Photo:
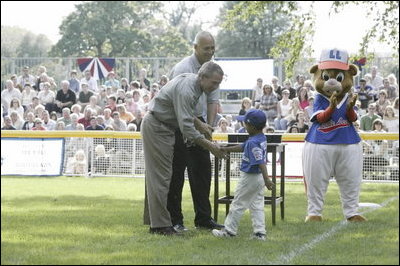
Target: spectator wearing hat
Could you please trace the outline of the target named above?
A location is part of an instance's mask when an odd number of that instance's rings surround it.
[[[375,98],[376,97],[374,89],[372,86],[368,85],[366,79],[362,78],[361,78],[359,82],[359,83],[358,87],[357,85],[354,91],[357,95],[358,93],[358,100],[360,101],[361,105],[361,109],[366,110],[368,107],[369,102]]]
[[[48,130],[43,126],[43,122],[40,118],[36,118],[34,121],[34,127],[31,129],[35,131],[37,130],[41,130],[43,131]]]
[[[77,71],[75,70],[71,70],[70,75],[70,79],[68,80],[70,85],[69,85],[71,90],[77,94],[79,93],[80,89],[80,82],[77,78]]]
[[[120,84],[119,80],[118,80],[115,78],[116,76],[114,72],[112,71],[110,71],[107,76],[107,78],[108,80],[103,84],[107,87],[111,87],[115,89],[119,89],[120,88]]]
[[[30,69],[29,66],[24,66],[22,70],[22,75],[18,77],[17,82],[21,87],[22,88],[24,88],[26,83],[33,84],[35,83],[35,77],[33,75],[29,74]]]

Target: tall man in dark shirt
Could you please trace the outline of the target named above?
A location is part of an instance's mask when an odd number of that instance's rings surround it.
[[[209,198],[211,182],[211,169],[210,152],[195,144],[185,141],[180,130],[175,131],[175,140],[173,166],[173,171],[168,198],[168,209],[171,215],[172,223],[176,231],[182,232],[187,230],[184,224],[181,206],[185,167],[187,167],[195,214],[194,226],[210,229],[221,229],[223,226],[215,222],[211,217],[211,206]],[[169,76],[170,80],[182,73],[193,73],[197,74],[202,65],[212,59],[215,51],[215,42],[213,36],[208,32],[202,31],[196,35],[194,43],[194,54],[185,58],[174,66]],[[217,111],[219,99],[219,88],[206,95],[204,92],[200,98],[195,110],[194,114],[200,121],[205,122],[209,125],[213,124]],[[211,139],[211,135],[206,137]]]

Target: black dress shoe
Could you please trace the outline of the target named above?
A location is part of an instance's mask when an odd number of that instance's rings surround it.
[[[206,223],[196,224],[196,228],[201,229],[217,229],[219,230],[224,228],[224,225],[219,224],[217,223],[212,219],[210,220]]]
[[[154,228],[150,228],[149,232],[153,234],[166,235],[176,235],[179,233],[177,232],[176,232],[172,226],[170,227],[162,227]]]

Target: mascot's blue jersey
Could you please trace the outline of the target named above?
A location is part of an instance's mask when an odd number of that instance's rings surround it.
[[[361,140],[352,123],[347,120],[346,111],[348,98],[348,94],[346,94],[342,101],[338,104],[333,113],[331,118],[328,122],[320,124],[317,120],[316,116],[327,109],[330,103],[329,99],[321,94],[317,94],[315,98],[313,109],[313,114],[311,120],[313,123],[311,128],[306,136],[305,140],[312,143],[321,144],[352,144],[359,143]]]

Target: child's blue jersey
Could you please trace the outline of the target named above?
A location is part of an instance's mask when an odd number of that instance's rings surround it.
[[[248,140],[242,144],[243,150],[242,162],[240,170],[247,173],[261,173],[259,166],[259,164],[266,164],[266,157],[267,145],[266,136],[261,133],[253,136],[250,136]]]
[[[311,120],[313,123],[311,128],[306,136],[305,140],[312,143],[321,144],[352,144],[359,143],[361,140],[352,123],[353,122],[348,121],[346,114],[347,108],[348,94],[346,94],[342,101],[338,104],[333,113],[331,119],[327,122],[322,124],[317,121],[316,116],[327,109],[330,103],[329,99],[321,94],[317,94],[315,98],[313,113]]]

